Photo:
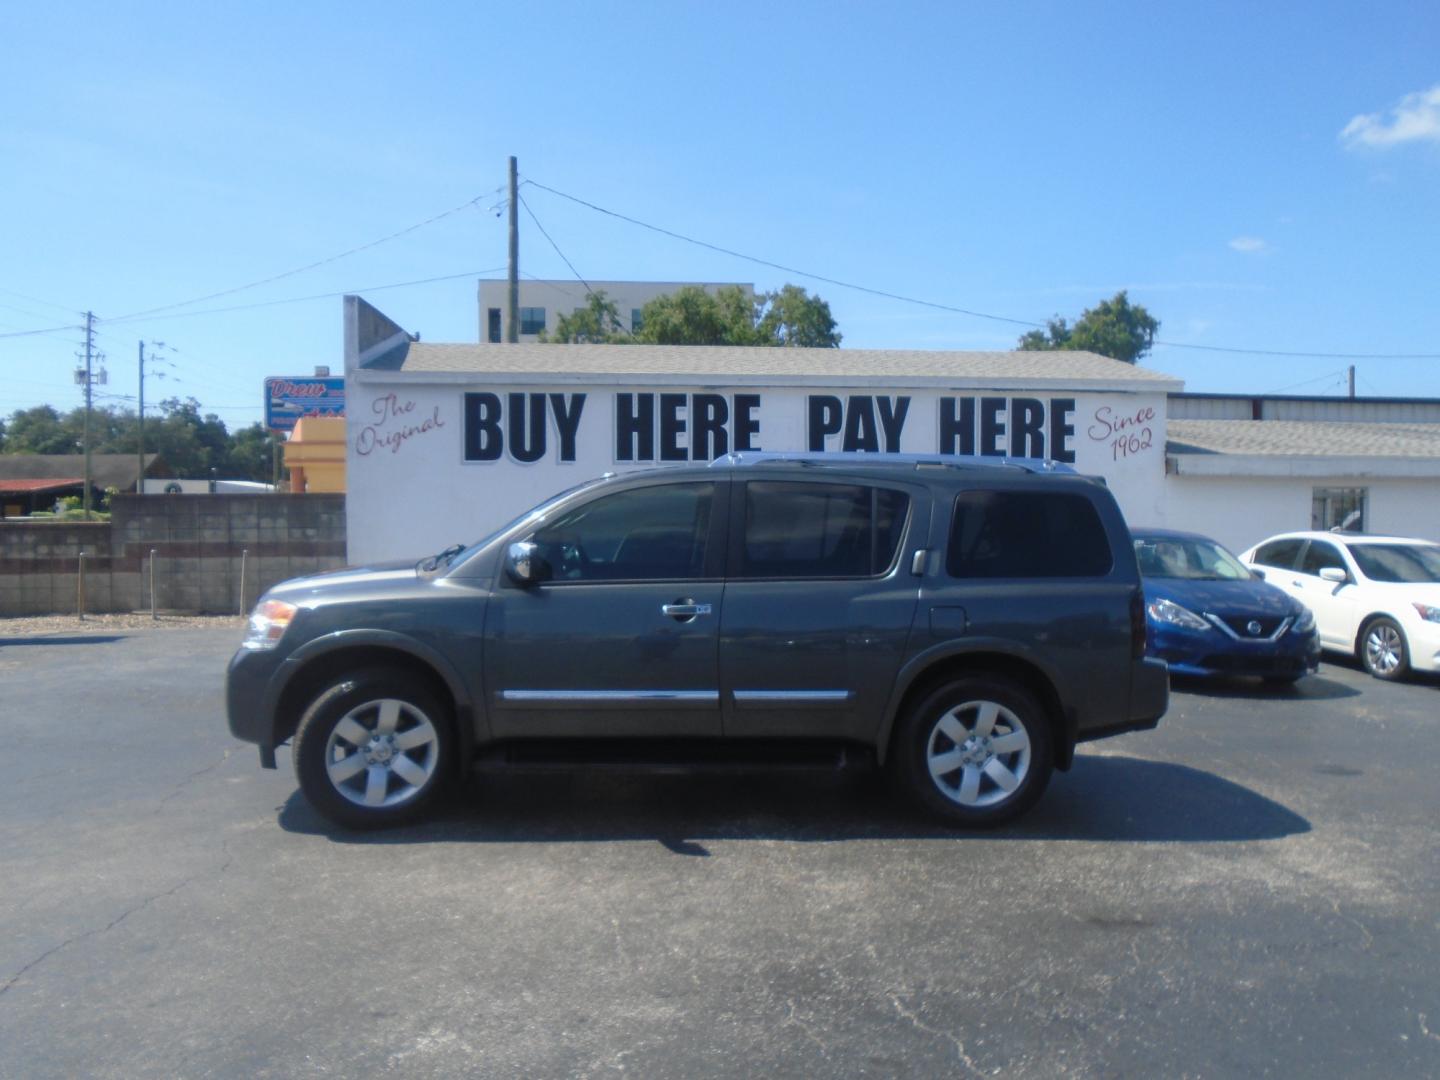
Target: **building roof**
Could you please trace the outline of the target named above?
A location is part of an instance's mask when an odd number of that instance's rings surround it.
[[[1173,455],[1205,455],[1440,459],[1440,423],[1403,423],[1170,419],[1167,425],[1167,453]]]
[[[84,455],[0,454],[0,482],[19,480],[66,480],[71,483],[83,484]],[[114,487],[120,490],[133,490],[136,484],[137,459],[135,454],[91,454],[91,471],[92,486],[101,489]],[[145,471],[148,476],[169,475],[160,456],[154,453],[145,455]]]
[[[50,491],[83,486],[83,476],[51,479],[42,478],[32,479],[0,479],[0,494],[10,495],[19,494],[35,494]]]
[[[995,386],[1010,382],[1038,388],[1082,387],[1086,388],[1161,391],[1180,388],[1182,381],[1163,373],[1082,351],[1002,351],[988,352],[707,346],[572,344],[443,344],[410,342],[398,366],[392,361],[383,367],[410,373],[446,373],[523,378],[529,376],[583,378],[590,376],[609,382],[624,377],[741,385],[806,378],[835,382],[856,380],[901,382],[914,381]]]

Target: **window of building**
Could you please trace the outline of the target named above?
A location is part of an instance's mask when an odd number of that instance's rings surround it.
[[[745,516],[741,573],[747,577],[774,578],[863,577],[884,574],[893,563],[910,501],[903,492],[857,485],[777,482],[751,482],[746,485]]]
[[[491,343],[500,343],[502,338],[501,309],[492,307],[487,310],[487,341]]]
[[[519,333],[523,335],[538,335],[546,330],[546,309],[542,307],[521,307],[519,311],[520,319]]]
[[[645,487],[600,497],[572,509],[557,520],[543,526],[529,538],[538,545],[555,581],[634,581],[683,579],[704,577],[714,485],[710,483],[687,483]]]
[[[638,333],[642,329],[643,323],[643,313],[641,308],[631,308],[631,333]]]
[[[1055,493],[972,491],[957,496],[947,558],[947,572],[958,578],[1018,578],[1091,577],[1107,575],[1113,564],[1110,546],[1103,525],[1092,503],[1085,496]]]
[[[1333,530],[1351,532],[1365,532],[1367,488],[1314,488],[1312,496],[1312,528],[1316,530]]]

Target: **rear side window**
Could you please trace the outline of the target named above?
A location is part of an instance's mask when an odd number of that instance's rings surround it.
[[[745,509],[741,572],[746,577],[791,578],[876,576],[885,572],[894,560],[910,501],[904,492],[859,485],[755,481],[745,484]]]
[[[1254,562],[1261,565],[1290,569],[1294,568],[1304,541],[1300,539],[1288,539],[1274,541],[1263,545],[1255,551]]]
[[[947,570],[953,578],[1024,578],[1095,577],[1108,574],[1113,565],[1113,555],[1102,523],[1092,503],[1082,495],[1061,493],[976,491],[962,493],[956,501],[947,556]]]

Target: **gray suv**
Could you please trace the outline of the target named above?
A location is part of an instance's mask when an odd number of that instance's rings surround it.
[[[956,825],[985,827],[1012,818],[1040,798],[1053,768],[1069,768],[1075,743],[1154,726],[1168,705],[1166,666],[1146,657],[1142,589],[1126,524],[1104,484],[1050,463],[867,455],[746,454],[723,457],[711,465],[608,476],[559,494],[477,544],[453,547],[422,560],[338,571],[281,583],[261,598],[226,679],[229,726],[236,737],[259,745],[262,765],[274,768],[276,747],[291,738],[300,790],[318,811],[340,825],[364,829],[416,819],[476,768],[615,760],[690,764],[718,758],[773,761],[812,751],[872,759],[925,808]]]

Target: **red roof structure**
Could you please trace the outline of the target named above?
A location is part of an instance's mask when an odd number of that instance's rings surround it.
[[[73,478],[47,478],[19,479],[13,478],[0,480],[0,495],[17,494],[32,494],[84,485],[83,476]]]

